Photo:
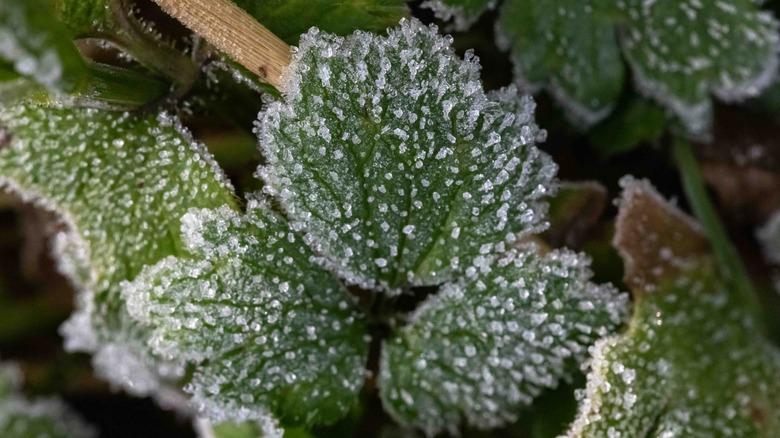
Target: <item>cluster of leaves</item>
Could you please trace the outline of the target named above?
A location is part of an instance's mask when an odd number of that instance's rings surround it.
[[[627,74],[624,62],[630,67],[637,90],[662,104],[679,118],[690,133],[700,135],[709,132],[712,115],[711,93],[728,103],[756,95],[773,82],[778,65],[778,48],[777,21],[771,13],[761,10],[758,3],[750,0],[658,1],[625,0],[617,1],[587,0],[557,0],[553,1],[507,0],[499,3],[495,0],[431,0],[424,3],[443,19],[454,19],[455,28],[465,29],[487,10],[499,7],[499,17],[496,23],[497,40],[500,46],[510,51],[517,82],[531,90],[545,87],[566,110],[571,121],[584,126],[590,126],[606,117],[614,108],[623,90]]]
[[[556,164],[536,146],[547,134],[535,124],[533,99],[519,96],[514,86],[485,93],[473,52],[460,59],[438,29],[412,20],[379,34],[409,13],[404,1],[274,1],[237,3],[296,48],[279,90],[270,90],[196,40],[185,48],[153,33],[121,0],[58,0],[54,10],[43,0],[0,3],[0,186],[58,217],[62,225],[52,244],[60,269],[78,288],[77,311],[61,328],[68,350],[92,353],[96,373],[119,388],[205,418],[216,435],[281,435],[291,425],[315,426],[340,420],[360,403],[361,392],[375,393],[398,424],[432,435],[469,425],[486,430],[513,422],[539,395],[586,367],[589,374],[569,436],[773,436],[780,433],[780,353],[761,337],[756,311],[743,298],[744,287],[727,271],[717,243],[713,255],[697,224],[660,198],[648,182],[624,179],[615,238],[635,304],[625,333],[618,333],[628,316],[628,297],[610,285],[594,284],[588,257],[570,250],[549,248],[539,235],[553,223],[550,235],[565,240],[574,219],[559,207],[589,202],[567,186],[549,216],[547,201],[557,191]],[[660,2],[530,2],[507,0],[500,5],[499,34],[512,54],[521,84],[546,85],[578,121],[590,125],[610,112],[622,88],[625,57],[641,89],[677,113],[693,133],[705,129],[710,93],[732,100],[756,93],[775,73],[776,22],[750,1]],[[209,113],[218,93],[241,102],[249,94],[259,108],[263,89],[268,92],[254,130],[263,161],[256,173],[259,183],[236,190],[212,156],[181,123],[180,114]],[[83,429],[22,408],[14,412],[0,373],[0,427],[34,427]],[[463,28],[498,2],[438,0],[427,4]],[[88,40],[96,38],[128,55],[104,64],[88,58]],[[762,229],[769,260],[776,254],[779,219]],[[662,30],[679,22],[686,37]]]

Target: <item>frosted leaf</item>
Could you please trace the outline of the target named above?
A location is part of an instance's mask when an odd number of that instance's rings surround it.
[[[712,436],[725,437],[776,437],[780,432],[780,352],[761,336],[755,320],[745,309],[718,273],[707,247],[698,243],[707,242],[690,220],[661,199],[648,183],[627,180],[620,206],[615,242],[627,263],[627,256],[634,257],[632,278],[643,278],[640,282],[630,281],[636,301],[628,331],[624,334],[599,341],[594,348],[586,389],[581,395],[579,414],[568,433],[569,437],[636,437],[641,436],[664,437]],[[663,232],[668,223],[675,223],[672,233]],[[658,264],[640,261],[648,257],[655,257]],[[677,242],[681,238],[697,242],[693,244]],[[636,236],[644,236],[644,240],[636,242]]]
[[[404,21],[385,37],[359,32],[345,39],[313,30],[303,37],[281,88],[285,100],[272,103],[260,116],[257,133],[268,164],[258,171],[267,183],[266,190],[277,197],[292,220],[293,227],[306,232],[308,241],[348,282],[366,287],[394,290],[407,285],[438,284],[463,271],[462,260],[499,252],[505,245],[544,228],[545,205],[540,199],[549,193],[556,166],[533,143],[541,134],[533,119],[534,102],[528,97],[518,98],[513,87],[486,95],[479,80],[479,66],[471,54],[463,61],[454,55],[449,38],[437,35],[435,27],[426,27],[415,21]]]
[[[203,147],[195,143],[174,119],[165,114],[147,116],[124,113],[28,105],[0,109],[0,126],[9,143],[0,150],[0,185],[39,207],[57,213],[64,224],[52,244],[61,271],[78,287],[77,311],[62,328],[67,349],[95,353],[94,362],[97,373],[133,394],[146,395],[157,390],[160,379],[178,380],[185,370],[175,364],[162,362],[148,354],[145,330],[126,314],[125,303],[119,292],[119,282],[133,278],[145,266],[183,250],[178,230],[181,216],[191,207],[213,207],[235,204],[230,186]]]
[[[445,284],[439,294],[427,300],[413,314],[408,326],[401,329],[397,337],[386,343],[381,361],[380,392],[385,407],[400,423],[422,428],[429,436],[448,428],[453,434],[462,416],[472,426],[487,429],[515,420],[522,406],[527,406],[544,388],[552,388],[572,371],[572,366],[584,360],[589,346],[621,324],[626,312],[627,297],[608,285],[598,286],[588,281],[591,275],[587,258],[569,251],[555,251],[542,256],[532,247],[521,251],[513,250],[494,262],[481,265],[459,282]]]
[[[614,23],[602,4],[604,0],[506,0],[502,6],[496,27],[499,45],[510,52],[516,80],[520,85],[531,89],[545,87],[564,108],[569,119],[576,124],[588,127],[603,119],[609,114],[622,90],[625,72],[616,38]]]
[[[364,338],[365,323],[357,314],[347,292],[332,275],[315,264],[313,254],[286,222],[253,200],[246,215],[241,215],[226,207],[215,210],[193,210],[182,219],[182,231],[186,246],[192,257],[168,258],[145,270],[131,283],[126,283],[123,290],[131,315],[152,327],[151,347],[163,357],[183,359],[194,364],[194,375],[186,388],[201,414],[216,422],[258,420],[273,414],[285,422],[310,424],[336,421],[355,404],[364,379],[368,343]]]
[[[455,30],[466,30],[477,20],[482,13],[495,8],[499,0],[425,0],[420,7],[431,9],[437,18],[446,21],[453,20]]]
[[[500,46],[510,50],[518,82],[524,86],[537,87],[546,86],[574,122],[588,126],[608,115],[620,92],[625,74],[618,54],[622,52],[632,69],[636,88],[661,103],[679,117],[689,132],[695,135],[707,134],[710,128],[712,107],[710,93],[730,103],[757,95],[774,80],[778,66],[778,45],[777,23],[770,12],[760,10],[760,0],[625,0],[615,1],[593,0],[505,0],[500,8],[497,26],[497,39]],[[453,15],[462,27],[477,20],[480,11],[477,7],[463,16],[449,12],[469,0],[433,0],[443,19]]]
[[[0,59],[12,63],[19,74],[31,77],[36,81],[52,90],[68,92],[76,90],[87,78],[87,70],[78,51],[74,45],[66,28],[55,19],[50,3],[45,0],[24,0],[22,1],[3,1],[0,5]]]
[[[761,10],[755,0],[622,0],[617,6],[626,16],[628,21],[620,34],[623,51],[633,71],[637,88],[644,93],[658,100],[678,115],[693,134],[708,132],[711,112],[710,92],[728,102],[741,100],[756,95],[774,80],[778,66],[778,46],[777,23],[770,12]]]
[[[7,363],[0,363],[0,436],[12,438],[40,437],[55,438],[87,438],[95,436],[95,432],[59,400],[54,398],[29,401],[18,392],[22,383],[22,374],[16,365]]]
[[[774,213],[763,227],[757,233],[759,239],[763,245],[764,252],[768,260],[773,263],[780,265],[780,210]]]

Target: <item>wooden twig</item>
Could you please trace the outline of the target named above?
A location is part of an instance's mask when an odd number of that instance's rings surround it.
[[[255,72],[264,80],[275,86],[279,86],[282,71],[290,62],[290,47],[244,11],[229,0],[154,0],[165,11],[249,70]]]

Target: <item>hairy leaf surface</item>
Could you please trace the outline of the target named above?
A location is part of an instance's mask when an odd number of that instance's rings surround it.
[[[512,251],[495,261],[486,260],[468,271],[465,279],[444,285],[440,293],[426,301],[412,316],[409,325],[401,329],[397,337],[387,342],[382,358],[380,383],[381,395],[385,406],[401,423],[423,428],[429,436],[447,428],[454,433],[462,417],[470,424],[480,428],[492,428],[516,419],[521,407],[526,406],[545,388],[552,388],[585,358],[588,347],[600,338],[611,333],[623,320],[627,298],[610,286],[598,286],[588,281],[591,275],[586,258],[568,251],[556,251],[541,257],[533,247],[520,251]]]
[[[540,132],[533,120],[533,100],[518,98],[513,87],[486,96],[479,80],[479,66],[469,54],[466,60],[457,59],[450,46],[450,39],[437,35],[436,28],[405,21],[385,37],[360,32],[345,38],[312,31],[303,37],[281,90],[285,99],[271,104],[260,116],[258,136],[269,165],[260,169],[269,193],[276,195],[293,221],[294,228],[303,230],[316,250],[350,283],[394,291],[409,285],[435,285],[451,279],[477,256],[494,253],[525,235],[543,229],[545,205],[540,199],[548,193],[557,166],[533,144]]]
[[[780,433],[780,352],[760,335],[754,315],[749,314],[717,270],[697,226],[658,196],[648,183],[628,181],[622,198],[615,241],[626,263],[628,279],[636,298],[635,308],[627,333],[599,341],[594,349],[587,385],[578,416],[568,435],[574,437],[607,436],[617,437],[658,436],[693,436],[774,437]]]
[[[158,390],[158,373],[177,379],[182,373],[181,368],[160,364],[147,354],[143,330],[126,314],[118,283],[135,277],[145,265],[154,263],[166,256],[181,253],[183,249],[178,230],[181,216],[191,207],[215,207],[235,204],[230,186],[203,147],[195,143],[176,121],[166,114],[156,116],[31,105],[23,105],[0,110],[0,137],[4,140],[0,149],[0,185],[43,208],[58,214],[63,223],[52,242],[62,270],[81,290],[77,312],[63,327],[67,349],[93,352],[97,372],[135,394],[147,394]]]
[[[315,264],[313,254],[286,222],[253,200],[246,215],[240,215],[226,207],[216,210],[193,210],[183,218],[183,237],[192,257],[168,258],[146,270],[124,289],[131,314],[152,327],[152,347],[158,354],[171,359],[183,359],[197,364],[187,389],[202,412],[214,420],[261,420],[270,413],[286,422],[310,424],[335,421],[357,402],[357,394],[363,383],[367,353],[364,321],[358,317],[346,291],[332,275]]]

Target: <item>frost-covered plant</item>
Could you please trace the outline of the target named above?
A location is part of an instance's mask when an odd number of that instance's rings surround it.
[[[563,381],[574,381],[579,369],[589,374],[569,436],[773,436],[778,434],[778,354],[764,338],[738,269],[731,271],[722,242],[714,241],[712,254],[698,225],[662,200],[648,183],[625,178],[614,238],[635,303],[629,320],[628,296],[610,285],[593,283],[589,257],[570,249],[550,247],[543,232],[581,219],[566,208],[589,203],[582,190],[606,197],[601,186],[568,184],[549,215],[548,203],[559,187],[554,161],[537,147],[547,136],[534,122],[535,103],[512,86],[485,92],[474,52],[455,55],[451,38],[411,18],[401,0],[326,2],[237,2],[197,0],[217,9],[212,15],[173,0],[157,1],[243,65],[232,62],[195,36],[184,51],[149,32],[154,29],[119,0],[56,1],[57,14],[48,14],[44,0],[0,2],[0,80],[0,187],[55,215],[60,222],[51,244],[60,269],[78,289],[76,311],[61,328],[67,350],[91,353],[95,374],[134,396],[152,396],[163,406],[197,417],[203,436],[281,436],[288,427],[329,425],[362,408],[383,410],[401,427],[432,435],[505,426]],[[593,115],[612,105],[624,74],[613,21],[591,22],[606,6],[579,2],[588,14],[573,14],[566,1],[521,8],[529,22],[549,30],[532,34],[547,41],[516,50],[543,63],[519,70],[537,72],[559,98],[576,100],[575,113]],[[754,26],[727,48],[711,38],[690,44],[713,58],[718,50],[761,50],[760,60],[702,69],[693,92],[665,67],[654,78],[683,117],[695,106],[709,106],[709,92],[741,89],[774,58],[774,22],[749,2],[694,3],[711,15],[706,21],[722,31],[720,17],[738,18],[733,27]],[[261,109],[252,129],[261,161],[252,183],[233,184],[217,161],[181,120],[194,113],[236,120],[233,105]],[[655,9],[619,1],[612,11],[624,20],[622,51],[635,69],[657,67],[657,59],[641,63],[656,46],[640,48],[645,21],[669,19]],[[125,54],[109,66],[83,57],[70,42],[72,35],[103,39],[98,48],[116,47]],[[567,57],[586,55],[591,48],[604,51],[606,82],[587,64],[575,73]],[[459,14],[461,26],[495,2],[474,1],[436,10]],[[680,163],[692,168],[684,147],[677,147]],[[506,0],[504,18],[523,2]],[[564,48],[551,61],[549,40]],[[3,381],[0,375],[0,431],[3,424]],[[565,45],[581,34],[594,37],[577,39],[586,48]],[[282,41],[253,21],[263,19]],[[554,4],[561,23],[547,13]],[[247,27],[223,26],[226,19]]]
[[[453,19],[456,29],[467,29],[485,10],[499,8],[496,32],[498,44],[510,51],[517,83],[531,91],[544,86],[566,110],[569,117],[577,124],[589,126],[607,116],[614,107],[622,90],[626,76],[624,60],[630,67],[637,90],[661,103],[679,118],[692,134],[706,133],[710,129],[712,106],[710,93],[727,102],[738,101],[756,95],[774,80],[778,65],[777,21],[770,12],[760,10],[760,2],[749,0],[663,0],[654,1],[632,0],[553,0],[549,1],[519,0],[429,0],[424,3],[443,19]]]

